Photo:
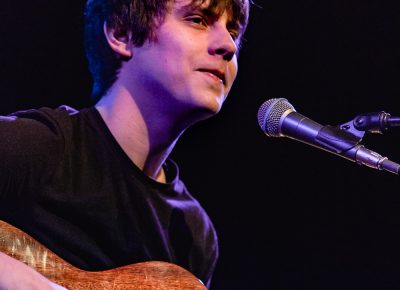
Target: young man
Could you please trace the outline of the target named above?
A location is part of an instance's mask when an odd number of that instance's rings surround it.
[[[26,232],[63,258],[77,267],[89,270],[102,270],[143,261],[160,260],[175,263],[187,269],[209,286],[218,256],[218,240],[212,224],[204,210],[190,194],[180,179],[177,165],[168,157],[179,137],[192,124],[216,114],[220,109],[236,77],[238,47],[247,24],[249,7],[248,0],[129,0],[89,0],[87,4],[85,38],[90,70],[94,79],[93,96],[96,102],[95,106],[77,111],[65,106],[55,109],[46,108],[17,112],[0,120],[0,177],[0,219],[12,224]],[[43,285],[51,289],[49,281],[5,255],[0,255],[0,289],[13,287],[45,289]]]

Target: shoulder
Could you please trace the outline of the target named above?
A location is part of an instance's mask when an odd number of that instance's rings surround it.
[[[0,182],[0,188],[3,181],[10,185],[13,190],[24,184],[36,184],[46,176],[50,176],[65,154],[66,142],[66,135],[71,127],[71,116],[77,112],[69,109],[60,107],[55,109],[45,108],[25,110],[18,111],[8,115],[0,117],[0,157],[2,161],[0,164],[0,174],[2,178]]]
[[[0,145],[0,156],[7,159],[11,162],[17,160],[25,163],[33,159],[38,160],[55,158],[64,152],[66,141],[72,135],[73,129],[74,118],[80,111],[74,109],[66,106],[61,106],[54,109],[45,107],[37,109],[22,110],[14,112],[6,116],[0,116],[0,134],[1,138]]]
[[[35,139],[45,136],[50,137],[55,137],[71,133],[72,127],[77,123],[82,123],[81,119],[87,119],[86,116],[94,115],[92,108],[85,108],[78,110],[66,105],[63,105],[56,108],[43,107],[41,108],[16,111],[6,116],[0,116],[0,134],[6,133],[11,130],[18,135],[27,136],[34,135]]]
[[[61,124],[71,118],[75,114],[79,113],[79,111],[70,107],[64,105],[54,109],[52,108],[44,107],[37,109],[20,110],[3,117],[0,121],[5,121],[14,122],[15,125],[19,123],[32,126],[39,126],[41,124],[51,129],[53,127],[57,125]]]

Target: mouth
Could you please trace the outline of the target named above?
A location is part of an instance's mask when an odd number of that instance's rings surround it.
[[[212,69],[200,69],[197,71],[208,73],[212,75],[213,76],[218,79],[225,85],[226,83],[225,73],[221,71]]]

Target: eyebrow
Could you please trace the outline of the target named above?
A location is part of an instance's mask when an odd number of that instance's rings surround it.
[[[198,12],[206,16],[213,18],[218,18],[218,13],[212,9],[211,9],[208,7],[201,7],[201,5],[195,5],[191,3],[189,4],[183,5],[180,7],[176,8],[176,12],[179,14],[185,14],[191,12]]]
[[[223,13],[219,13],[216,9],[212,9],[208,7],[201,7],[201,5],[186,4],[176,9],[176,13],[184,15],[190,12],[197,12],[213,20],[214,21],[218,19]],[[228,15],[228,20],[226,26],[229,29],[231,29],[238,32],[238,35],[241,36],[243,32],[242,29],[242,25],[240,25],[239,20],[233,20],[232,15]]]

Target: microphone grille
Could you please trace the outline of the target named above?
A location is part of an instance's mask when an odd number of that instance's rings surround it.
[[[284,98],[273,98],[264,102],[260,107],[258,111],[258,121],[259,125],[264,132],[269,136],[274,137],[280,137],[280,130],[279,126],[280,120],[282,116],[287,110],[296,111],[292,105]]]

